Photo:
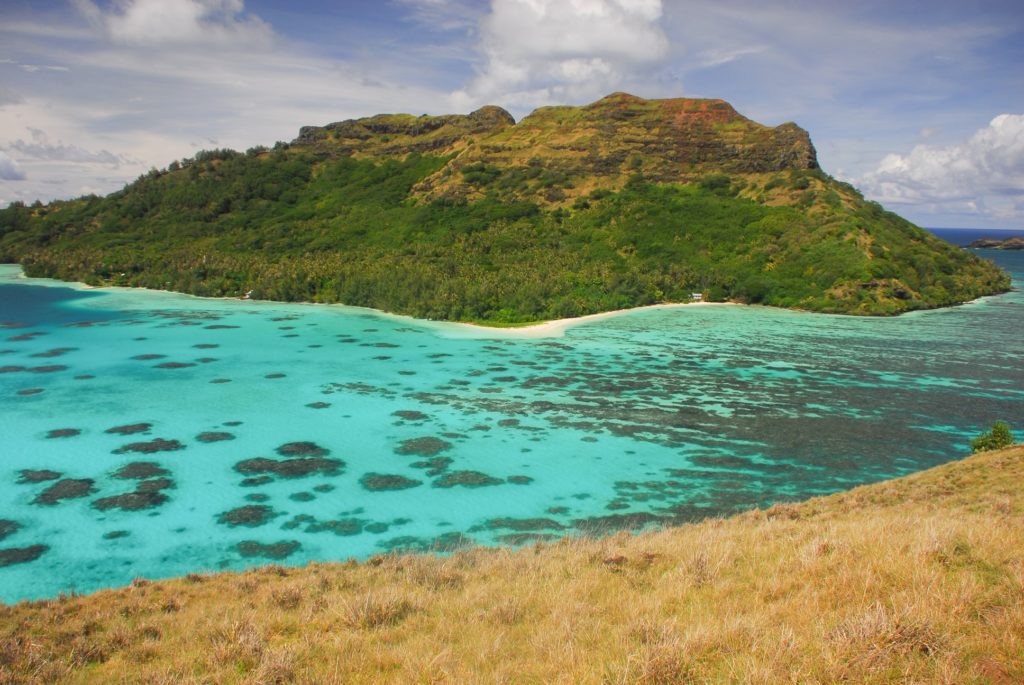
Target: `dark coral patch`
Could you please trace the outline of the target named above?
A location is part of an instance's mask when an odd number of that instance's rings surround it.
[[[464,534],[457,532],[450,532],[433,539],[410,536],[403,536],[379,542],[377,546],[391,551],[414,552],[451,552],[474,545],[473,540]]]
[[[38,336],[46,335],[46,333],[39,331],[34,332],[30,332],[13,336],[7,338],[8,341],[17,342],[25,341],[29,341]]]
[[[160,506],[168,501],[168,497],[158,490],[148,491],[139,490],[98,499],[92,502],[92,506],[101,511],[117,508],[126,511],[136,511],[154,508]]]
[[[235,439],[235,435],[229,432],[215,431],[210,431],[206,432],[202,432],[196,436],[196,440],[203,443],[210,443],[222,441],[227,441]]]
[[[113,475],[114,478],[122,479],[141,480],[170,475],[170,472],[163,468],[158,464],[154,462],[133,462],[118,469]]]
[[[219,514],[217,518],[218,523],[232,527],[240,526],[255,527],[264,525],[280,514],[269,506],[260,504],[239,507]]]
[[[337,459],[318,457],[299,457],[292,459],[277,460],[266,458],[256,458],[244,460],[235,464],[234,469],[243,475],[272,474],[285,478],[300,478],[316,474],[329,475],[338,475],[344,467],[344,462]]]
[[[221,329],[235,329],[240,327],[235,325],[219,324],[211,324],[213,325],[208,325],[203,328],[212,330]]]
[[[315,495],[309,492],[301,491],[289,495],[289,499],[293,501],[302,502],[306,502],[311,501],[315,499]]]
[[[247,540],[238,544],[236,548],[239,554],[244,557],[258,557],[278,560],[285,559],[299,549],[301,545],[298,541],[292,540],[282,541],[274,543],[262,543],[255,541]]]
[[[148,441],[132,443],[125,445],[117,449],[113,450],[113,454],[123,454],[133,452],[147,454],[166,451],[175,451],[185,449],[185,445],[177,440],[169,439],[156,438]]]
[[[282,524],[281,528],[285,530],[290,530],[298,528],[302,525],[310,523],[315,523],[316,521],[315,517],[305,514],[301,514],[294,516],[289,520]]]
[[[206,343],[200,343],[192,346],[193,348],[200,349],[211,349],[218,348],[220,344]]]
[[[273,373],[269,374],[265,374],[264,378],[269,379],[278,379],[286,377],[286,374],[282,373]]]
[[[364,489],[372,491],[387,491],[408,489],[422,485],[422,481],[395,474],[366,473],[359,481]]]
[[[0,567],[10,566],[16,564],[31,562],[39,558],[45,552],[50,548],[46,545],[33,545],[28,547],[20,548],[0,549]]]
[[[117,539],[129,536],[131,532],[124,530],[117,530],[113,531],[109,531],[102,536],[104,540],[105,539],[109,540],[113,539]]]
[[[392,413],[393,416],[396,416],[408,421],[423,421],[429,419],[428,415],[422,412],[414,410],[400,410]]]
[[[0,373],[13,373],[25,371],[27,370],[26,367],[17,365],[8,365],[4,366],[0,366]]]
[[[251,502],[265,502],[270,500],[270,496],[262,493],[253,493],[246,495],[244,499]]]
[[[230,379],[222,378],[215,378],[210,381],[210,383],[217,384],[218,384],[228,383],[232,381]]]
[[[39,394],[44,392],[44,389],[40,388],[29,388],[25,389],[17,390],[16,394],[20,396],[30,396]]]
[[[68,367],[64,365],[47,365],[45,366],[41,366],[29,368],[26,370],[33,373],[49,373],[61,371],[66,370]]]
[[[168,478],[154,478],[156,479],[146,480],[137,484],[136,491],[140,493],[148,493],[155,492],[176,487],[175,486],[174,481]]]
[[[147,361],[165,358],[167,356],[163,354],[139,354],[131,357],[132,360]]]
[[[129,435],[148,432],[152,427],[153,423],[136,423],[109,428],[105,432],[109,434]]]
[[[323,483],[325,484],[320,484],[314,487],[313,490],[321,493],[333,491],[335,489],[334,485],[327,483]]]
[[[311,533],[330,532],[338,536],[350,536],[359,534],[363,528],[363,522],[357,519],[342,519],[336,520],[318,521],[307,526],[304,531]]]
[[[449,488],[458,486],[472,488],[491,486],[503,484],[503,480],[477,471],[465,470],[463,471],[455,471],[444,475],[433,481],[433,486],[439,488]]]
[[[320,446],[313,442],[305,441],[293,442],[283,444],[276,449],[277,453],[283,456],[292,456],[319,457],[329,455],[329,450]]]
[[[269,476],[264,475],[262,476],[250,477],[242,480],[240,484],[243,487],[256,487],[267,484],[273,481],[273,478]]]
[[[523,485],[527,485],[533,482],[534,479],[528,476],[522,475],[514,475],[507,478],[507,482],[512,484]]]
[[[170,369],[176,369],[190,367],[195,366],[195,363],[181,362],[165,362],[160,364],[155,365],[155,368]]]
[[[321,401],[315,401],[317,402],[312,402],[305,405],[307,407],[315,409],[322,409],[330,407],[331,405],[330,403]]]
[[[42,492],[33,500],[33,504],[48,505],[54,505],[65,499],[72,499],[84,497],[95,492],[93,479],[64,479],[57,482]]]
[[[223,426],[232,427],[236,427],[241,425],[244,423],[241,421],[234,420],[232,421],[227,421],[222,424]]]
[[[21,528],[21,524],[15,521],[7,519],[0,519],[0,541],[11,535],[19,529]]]
[[[29,356],[35,358],[49,358],[58,357],[77,349],[73,347],[58,347],[60,348],[55,348],[42,352],[35,353]]]
[[[587,534],[601,535],[620,530],[637,530],[660,522],[664,523],[666,519],[655,514],[644,512],[625,514],[614,514],[575,520],[573,523],[576,528]]]
[[[87,380],[95,378],[95,376],[90,374],[81,374],[83,375],[78,375],[73,378],[76,380]]]
[[[426,469],[426,475],[432,477],[439,475],[448,469],[449,466],[453,463],[453,459],[446,457],[434,457],[430,459],[414,462],[410,465],[414,468]]]
[[[428,457],[433,457],[441,452],[451,448],[452,444],[439,438],[431,436],[415,438],[404,440],[395,450],[396,453],[404,455],[416,455]]]
[[[38,470],[24,469],[20,471],[19,484],[28,484],[44,482],[57,479],[64,475],[60,472],[46,469]]]
[[[494,530],[505,529],[519,532],[545,530],[561,530],[565,527],[553,519],[543,518],[531,518],[527,519],[511,518],[502,518],[490,519],[483,524],[470,529],[471,531],[486,530]]]
[[[47,432],[46,437],[48,439],[64,438],[73,437],[80,435],[82,431],[80,429],[72,428],[62,428],[60,429],[53,429]]]

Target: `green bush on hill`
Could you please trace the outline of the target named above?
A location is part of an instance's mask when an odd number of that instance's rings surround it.
[[[973,440],[971,442],[972,453],[1001,449],[1012,445],[1014,441],[1007,422],[1000,421],[995,423],[989,431],[981,434]]]

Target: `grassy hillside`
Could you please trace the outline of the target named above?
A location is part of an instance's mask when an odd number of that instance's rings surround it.
[[[512,551],[475,549],[448,556],[383,556],[361,564],[316,564],[301,568],[268,567],[235,574],[201,575],[161,582],[136,581],[130,588],[0,608],[0,682],[137,683],[597,683],[1020,683],[1024,675],[1024,446],[1016,446],[846,493],[653,533],[567,541]]]
[[[792,123],[771,128],[749,121],[721,100],[646,100],[616,93],[586,107],[544,107],[517,123],[500,108],[487,107],[465,116],[386,115],[303,129],[295,142],[241,153],[215,149],[151,172],[113,195],[0,210],[0,261],[20,262],[30,275],[109,284],[165,288],[203,295],[346,303],[436,319],[508,323],[567,317],[665,301],[685,301],[696,291],[711,300],[734,300],[826,312],[884,314],[949,305],[1008,289],[1009,278],[990,263],[947,244],[863,198],[855,189],[822,173],[807,133]]]

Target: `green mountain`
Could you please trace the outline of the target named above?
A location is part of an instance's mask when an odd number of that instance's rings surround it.
[[[0,260],[21,263],[28,274],[92,283],[166,288],[202,295],[345,303],[436,319],[512,323],[564,317],[667,301],[686,301],[696,291],[711,301],[729,300],[847,314],[890,314],[954,304],[1009,289],[1009,277],[992,264],[930,235],[820,171],[808,133],[792,123],[767,128],[742,116],[723,100],[646,100],[618,92],[584,107],[542,107],[517,123],[499,107],[485,107],[466,116],[384,115],[301,129],[296,141],[246,151],[212,150],[152,171],[112,195],[26,206],[17,202],[0,212]]]

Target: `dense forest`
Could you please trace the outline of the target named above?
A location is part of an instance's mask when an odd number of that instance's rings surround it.
[[[876,315],[949,305],[1008,288],[1008,278],[993,265],[931,236],[808,164],[723,172],[706,163],[671,181],[636,155],[605,175],[568,165],[564,156],[543,157],[543,146],[532,144],[533,157],[493,163],[482,157],[478,130],[418,147],[401,143],[402,131],[387,123],[386,132],[359,132],[359,141],[386,141],[388,153],[368,154],[336,145],[332,155],[323,137],[244,152],[211,150],[148,173],[115,194],[29,206],[15,203],[0,212],[0,261],[21,263],[28,274],[96,284],[162,288],[202,295],[354,304],[427,318],[506,324],[572,316],[666,301],[686,301],[696,292],[713,301],[731,300],[824,312]],[[420,128],[404,135],[413,141],[448,129],[425,126]],[[500,134],[508,137],[518,126],[502,121]]]

